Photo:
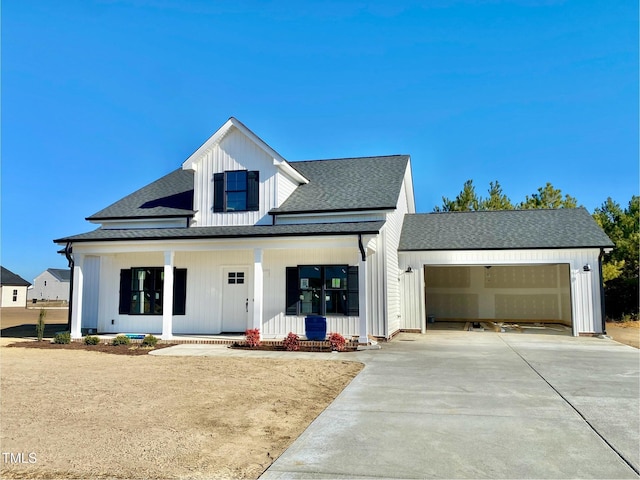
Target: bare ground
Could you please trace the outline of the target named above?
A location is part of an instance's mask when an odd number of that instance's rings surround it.
[[[16,338],[3,338],[0,347],[1,370],[0,375],[1,451],[14,454],[12,463],[10,456],[0,456],[0,477],[8,478],[257,478],[361,370],[362,364],[345,361],[254,359],[203,357],[123,356],[75,350],[44,350],[5,347]],[[10,316],[3,313],[3,332]]]
[[[627,322],[607,322],[606,327],[608,336],[617,341],[636,348],[640,348],[640,321],[629,321]]]
[[[34,336],[38,310],[2,309],[2,337],[0,341],[0,389],[1,435],[0,477],[9,478],[257,478],[334,398],[362,368],[362,364],[340,361],[251,359],[202,357],[123,356],[86,351],[7,348],[7,344],[22,336]],[[607,325],[608,334],[618,341],[639,347],[639,321]],[[47,320],[53,331],[65,326],[67,310],[48,310]],[[14,463],[6,454],[14,454],[13,458],[25,463]]]

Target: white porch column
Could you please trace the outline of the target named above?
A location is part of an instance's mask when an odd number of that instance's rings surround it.
[[[264,274],[263,271],[263,252],[262,248],[255,248],[254,253],[253,296],[253,311],[252,328],[256,328],[260,329],[260,335],[262,338],[263,297]]]
[[[79,254],[74,255],[73,290],[72,308],[71,329],[71,339],[78,339],[82,337],[81,330],[83,299],[83,286],[84,280],[83,276],[84,256],[85,255]]]
[[[172,338],[173,301],[174,279],[174,251],[166,251],[164,254],[164,273],[163,296],[162,332],[161,337],[162,339],[167,340]]]
[[[359,311],[359,342],[366,344],[369,342],[368,335],[368,304],[367,283],[368,271],[366,257],[364,259],[361,257],[359,262],[358,275]]]

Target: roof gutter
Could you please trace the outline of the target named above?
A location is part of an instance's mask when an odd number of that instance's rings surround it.
[[[599,283],[600,288],[601,308],[602,330],[603,335],[606,335],[606,324],[605,301],[604,283],[603,274],[603,258],[605,253],[605,249],[601,247],[600,252],[598,259]]]

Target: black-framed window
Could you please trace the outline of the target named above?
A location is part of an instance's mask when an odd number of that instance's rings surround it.
[[[359,315],[358,267],[343,265],[303,265],[295,267],[286,267],[286,315]]]
[[[259,171],[235,170],[237,171],[228,171],[214,174],[214,204],[213,208],[214,212],[231,212],[254,211],[259,210]]]
[[[120,290],[119,313],[133,315],[162,315],[163,311],[164,283],[164,267],[136,267],[121,270],[120,279]],[[186,276],[187,270],[174,268],[173,315],[184,315],[186,311]]]
[[[245,282],[245,273],[243,272],[228,272],[228,276],[227,281],[228,284],[244,284]]]

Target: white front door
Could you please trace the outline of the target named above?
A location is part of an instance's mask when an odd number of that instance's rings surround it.
[[[245,332],[248,327],[248,312],[249,308],[248,295],[248,267],[231,267],[223,269],[222,330],[224,332]]]

